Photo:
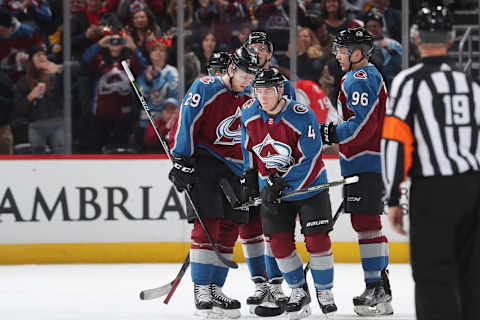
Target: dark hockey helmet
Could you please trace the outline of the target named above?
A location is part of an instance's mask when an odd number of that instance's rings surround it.
[[[207,65],[206,67],[209,75],[213,77],[217,73],[225,74],[227,70],[230,60],[230,56],[231,55],[226,52],[217,52],[219,53],[214,53],[209,60]]]
[[[442,4],[438,3],[439,4],[427,4],[423,5],[421,9],[417,13],[415,20],[415,22],[418,26],[418,30],[422,31],[435,32],[441,31],[445,32],[452,31],[454,22],[452,13],[447,7]]]
[[[260,67],[257,53],[253,50],[249,49],[245,46],[242,46],[236,50],[231,56],[230,62],[235,68],[239,68],[248,73],[255,75],[261,71],[261,67]]]
[[[443,4],[436,2],[437,3],[424,4],[415,17],[415,22],[412,26],[411,31],[412,36],[418,34],[421,43],[449,43],[454,35],[453,30],[454,21],[452,12]]]
[[[253,81],[252,87],[255,88],[277,87],[282,87],[284,82],[284,78],[283,76],[277,68],[272,68],[264,70],[261,71],[263,72],[258,73]]]
[[[346,47],[351,55],[356,48],[361,49],[364,57],[368,57],[372,54],[374,46],[374,40],[370,33],[363,27],[356,27],[342,30],[338,33],[334,41],[332,49],[332,52],[335,56],[339,47]]]
[[[259,31],[255,31],[251,33],[250,34],[246,43],[247,46],[251,44],[260,43],[265,44],[268,48],[269,52],[273,54],[274,49],[273,44],[268,35],[266,32]]]

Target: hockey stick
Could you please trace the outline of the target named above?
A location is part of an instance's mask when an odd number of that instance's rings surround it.
[[[174,280],[167,284],[159,287],[144,290],[140,292],[140,300],[149,300],[158,298],[167,295],[164,301],[167,305],[170,299],[187,270],[190,263],[190,258],[188,254],[180,270],[176,276]]]
[[[149,120],[153,127],[157,137],[169,159],[173,163],[168,145],[161,135],[157,125],[153,119],[151,115],[150,110],[146,101],[139,89],[127,63],[124,59],[121,63],[139,100],[149,119]],[[185,190],[186,197],[190,203],[193,210],[198,221],[200,222],[201,226],[205,232],[210,243],[215,253],[222,263],[231,268],[238,268],[238,264],[236,262],[226,259],[219,251],[213,240],[211,235],[206,226],[203,220],[199,214],[192,200],[189,190]]]
[[[259,206],[262,202],[260,196],[254,199],[246,202],[242,204],[236,195],[233,189],[226,179],[222,179],[219,183],[221,188],[230,204],[232,205],[233,209],[238,209],[242,210],[250,207],[251,206]],[[322,190],[341,185],[346,184],[350,184],[358,182],[359,178],[358,176],[354,176],[338,180],[315,186],[297,190],[289,192],[281,196],[276,200],[281,200],[289,197]]]

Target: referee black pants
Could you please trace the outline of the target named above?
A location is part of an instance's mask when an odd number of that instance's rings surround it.
[[[417,178],[412,181],[410,205],[410,243],[412,271],[415,284],[415,296],[417,320],[469,320],[478,319],[478,310],[480,302],[480,173],[448,177]]]

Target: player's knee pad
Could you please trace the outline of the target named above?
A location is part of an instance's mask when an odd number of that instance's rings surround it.
[[[352,226],[356,232],[364,232],[368,231],[381,230],[382,228],[380,217],[379,215],[369,214],[351,214],[351,220]]]
[[[279,233],[274,233],[270,235],[270,246],[273,254],[275,258],[283,258],[288,256],[292,254],[295,249],[295,240],[294,233],[286,232],[281,232]]]
[[[199,244],[209,244],[208,236],[199,221],[195,219],[193,229],[191,233],[191,238],[192,242]],[[204,217],[203,220],[205,226],[210,233],[214,242],[216,242],[217,235],[215,230],[217,230],[217,224],[219,219],[215,217]]]
[[[250,220],[248,224],[239,226],[239,234],[241,239],[244,240],[248,239],[255,238],[262,235],[263,233],[262,227],[261,220],[260,216],[256,216],[251,219]]]
[[[216,242],[229,251],[233,252],[233,248],[236,241],[238,237],[239,227],[236,223],[222,219],[218,219],[217,226],[218,229]]]
[[[317,233],[309,234],[304,234],[307,251],[310,253],[320,253],[328,251],[331,249],[331,240],[327,232],[321,232]]]

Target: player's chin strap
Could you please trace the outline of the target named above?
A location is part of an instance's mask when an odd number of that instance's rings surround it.
[[[268,112],[264,109],[260,102],[259,103],[261,109],[266,112],[266,113],[275,115],[279,113],[280,112],[273,113],[273,111],[277,110],[277,109],[279,105],[282,101],[282,100],[286,100],[282,97],[280,97],[277,101],[276,105],[274,109],[272,111]],[[281,110],[285,105],[280,109]]]
[[[363,49],[360,49],[362,53],[361,59],[360,57],[356,62],[352,62],[351,59],[353,52],[353,49],[351,54],[350,52],[349,58],[350,66],[349,72],[350,70],[351,72],[353,65],[360,63],[364,58],[368,58],[369,57],[365,55],[363,51]]]
[[[241,93],[236,91],[233,88],[233,76],[230,76],[230,75],[227,70],[227,74],[229,78],[230,88],[230,89],[234,96],[235,95],[239,95]],[[234,73],[237,68],[235,65],[234,65],[232,69],[232,73]]]
[[[351,71],[354,64],[358,64],[359,63],[365,58],[367,57],[363,54],[363,50],[362,52],[362,57],[357,60],[356,62],[352,62],[351,59],[351,54],[350,56],[350,60],[349,58],[350,63],[350,67],[349,71]]]

